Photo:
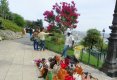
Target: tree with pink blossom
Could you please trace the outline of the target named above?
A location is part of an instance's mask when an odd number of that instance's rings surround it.
[[[45,22],[46,20],[49,24],[47,28],[48,32],[49,31],[57,30],[63,33],[67,28],[72,28],[70,27],[75,28],[77,27],[78,19],[78,18],[80,15],[77,11],[76,5],[75,4],[73,0],[71,3],[61,2],[60,4],[56,3],[57,4],[53,5],[53,9],[50,11],[45,11],[43,15],[44,15]]]

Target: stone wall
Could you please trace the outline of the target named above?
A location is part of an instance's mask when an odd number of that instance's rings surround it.
[[[0,30],[0,40],[10,40],[19,38],[23,37],[21,35],[21,32],[14,32],[10,30]]]

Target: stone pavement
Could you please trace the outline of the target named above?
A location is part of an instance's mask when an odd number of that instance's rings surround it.
[[[33,61],[34,59],[41,58],[48,58],[48,57],[56,55],[55,53],[47,50],[45,51],[34,51],[32,45],[32,44],[28,38],[26,37],[24,38],[15,40],[1,41],[0,44],[0,80],[43,80],[41,79],[36,78],[38,77],[39,73]],[[92,75],[96,77],[100,80],[117,80],[117,78],[111,78],[107,76],[103,73],[93,68],[88,66],[81,63],[82,68],[83,66],[84,71],[88,71],[88,72],[92,73]]]

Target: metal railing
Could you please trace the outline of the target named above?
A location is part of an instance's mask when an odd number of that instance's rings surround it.
[[[103,63],[105,61],[106,55],[108,53],[104,52],[101,52],[89,49],[85,50],[87,52],[85,53],[84,54],[84,49],[82,49],[80,57],[80,61],[84,62],[83,59],[85,54],[89,55],[88,56],[88,59],[86,63],[86,64],[91,65],[92,65],[97,68],[99,68],[100,65],[99,65],[101,61]],[[94,62],[97,64],[95,65],[94,65],[90,63],[92,59],[91,60],[91,56],[95,57],[97,59],[94,59],[98,61]]]

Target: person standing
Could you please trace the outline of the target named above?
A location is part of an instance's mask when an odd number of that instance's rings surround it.
[[[26,33],[26,29],[24,27],[22,30],[22,36],[23,38]]]
[[[62,57],[66,58],[67,56],[67,50],[72,47],[73,47],[74,43],[74,39],[72,35],[71,36],[71,31],[68,31],[66,34],[65,39],[66,37],[65,42],[65,43],[63,51],[61,55],[61,57]]]
[[[40,39],[40,50],[43,50],[44,52],[45,48],[45,36],[50,34],[51,33],[46,33],[44,28],[41,28],[41,31],[38,35],[38,36]]]
[[[32,36],[33,32],[32,28],[29,29],[30,39]]]
[[[34,50],[38,50],[39,45],[39,41],[38,38],[39,30],[38,29],[34,29],[36,30],[34,31],[32,37],[33,35],[34,41],[33,39],[33,44]]]

